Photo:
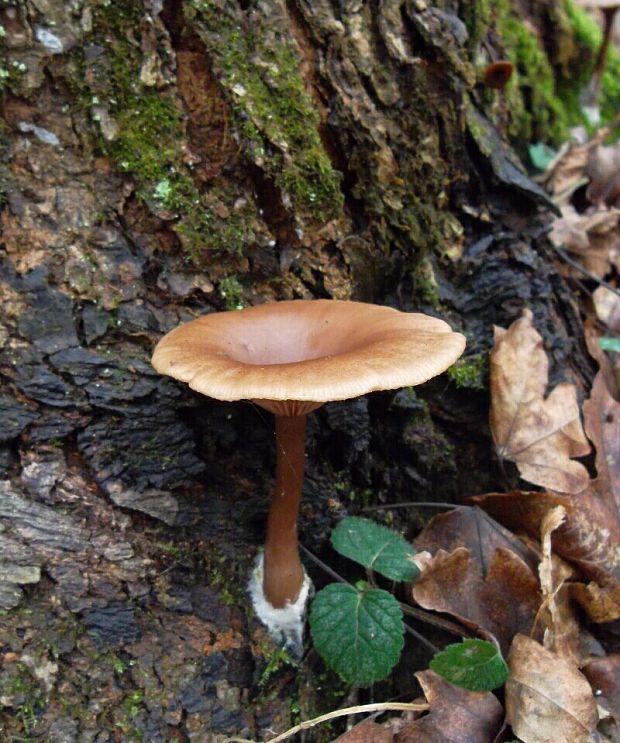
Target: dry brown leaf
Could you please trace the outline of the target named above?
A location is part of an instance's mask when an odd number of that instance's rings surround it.
[[[385,727],[370,720],[366,720],[356,725],[352,729],[335,739],[333,743],[392,743],[393,739],[392,733]]]
[[[603,585],[619,583],[620,579],[620,524],[613,513],[609,511],[599,493],[594,487],[590,487],[581,493],[570,498],[572,507],[566,522],[556,533],[554,540],[554,547],[561,556],[577,565],[585,575]]]
[[[503,715],[502,706],[491,692],[473,692],[454,686],[429,669],[415,674],[423,689],[431,709],[428,714],[402,728],[394,738],[395,743],[491,743],[501,726]]]
[[[546,631],[543,643],[545,647],[565,659],[572,662],[577,666],[581,665],[589,655],[583,648],[590,636],[582,627],[578,610],[572,592],[573,584],[567,582],[562,584],[556,591],[554,598],[554,611],[552,628]]]
[[[476,496],[472,496],[469,500],[513,532],[518,533],[525,533],[533,539],[538,539],[540,535],[542,522],[549,511],[557,506],[561,506],[570,514],[572,508],[569,496],[542,491],[513,491],[508,493],[492,493]]]
[[[607,389],[603,375],[599,372],[596,376],[592,388],[590,397],[583,405],[584,421],[586,432],[596,451],[596,463],[597,477],[594,486],[611,516],[620,526],[620,403],[616,402]]]
[[[584,326],[586,344],[590,355],[595,359],[604,377],[607,388],[611,395],[616,399],[620,399],[620,361],[617,354],[614,354],[617,360],[614,368],[607,354],[600,348],[599,341],[601,334],[597,329],[594,321],[590,318],[586,318]]]
[[[567,496],[545,492],[525,492],[517,491],[506,494],[490,494],[472,497],[472,501],[516,532],[523,531],[533,538],[538,538],[543,518],[549,510],[560,504],[566,509],[566,520],[552,534],[553,551],[578,567],[584,575],[600,584],[602,588],[593,583],[587,586],[571,585],[571,595],[583,605],[592,620],[598,622],[612,621],[620,615],[620,526],[608,512],[596,491],[591,487],[577,495]]]
[[[568,204],[561,208],[561,216],[556,217],[553,221],[552,229],[548,236],[554,245],[564,247],[570,252],[574,254],[581,255],[585,254],[589,248],[590,244],[587,233],[581,224],[581,216],[572,205]]]
[[[603,704],[615,718],[618,726],[620,727],[620,654],[616,654],[606,657],[592,660],[583,667],[582,671],[590,683],[595,693],[600,692],[605,699],[600,700]]]
[[[579,213],[569,204],[561,209],[562,214],[554,220],[550,238],[554,245],[562,247],[578,259],[585,269],[599,278],[603,278],[617,262],[618,251],[620,247],[620,210],[603,207],[592,207],[584,213]],[[562,265],[562,274],[569,276],[580,276],[581,272],[567,265]]]
[[[570,595],[569,588],[565,583],[574,573],[569,565],[552,553],[552,534],[566,519],[566,510],[561,504],[550,509],[543,518],[541,528],[542,555],[539,570],[540,583],[543,600],[537,619],[541,619],[546,625],[543,640],[544,647],[564,658],[569,659],[578,665],[581,659],[580,644],[580,627]]]
[[[594,582],[586,584],[570,584],[570,597],[577,601],[586,612],[590,620],[595,623],[607,623],[620,619],[620,587],[617,583],[601,586]]]
[[[558,384],[545,399],[545,393],[548,381],[548,360],[543,348],[542,338],[533,327],[531,310],[525,309],[522,317],[513,323],[507,331],[495,326],[495,345],[491,353],[491,403],[490,424],[498,457],[515,462],[523,479],[538,485],[565,493],[578,493],[588,486],[589,477],[586,468],[571,458],[586,455],[590,448],[582,428],[574,384]]]
[[[606,145],[600,144],[590,151],[586,166],[585,173],[590,179],[590,184],[585,195],[592,204],[602,203],[612,205],[620,203],[620,142],[612,145]]]
[[[558,656],[526,636],[516,635],[508,659],[510,674],[505,688],[506,710],[507,719],[515,734],[525,743],[587,743],[597,724],[598,718],[596,703],[588,681],[577,669],[575,665]]]
[[[487,634],[497,634],[497,638],[505,648],[516,631],[528,631],[540,603],[537,581],[535,577],[538,564],[538,555],[533,549],[478,508],[460,507],[450,512],[439,514],[433,519],[415,540],[416,549],[434,553],[431,573],[428,564],[416,584],[415,600],[419,600],[428,608],[452,613],[468,626]],[[524,599],[520,610],[514,614],[514,596],[502,590],[498,583],[504,573],[514,591],[523,592]],[[452,607],[443,607],[442,599],[452,595],[454,600]],[[444,551],[443,555],[448,564],[439,558],[439,551]],[[471,592],[475,588],[478,592],[475,601]],[[504,622],[502,618],[506,612],[511,617]],[[433,596],[433,591],[440,595],[436,600]]]
[[[441,549],[450,552],[462,547],[470,550],[479,564],[481,574],[485,574],[487,565],[491,562],[496,550],[500,548],[514,552],[526,563],[533,573],[538,569],[538,554],[511,532],[479,508],[461,507],[449,512],[436,515],[413,542],[417,551],[426,550],[432,554]]]
[[[413,598],[421,606],[430,610],[448,613],[457,618],[465,625],[485,635],[489,639],[496,638],[505,654],[508,650],[515,634],[530,632],[541,602],[537,579],[531,569],[512,551],[498,548],[489,561],[475,557],[466,548],[459,548],[451,553],[440,550],[421,576],[413,585]]]
[[[598,141],[591,141],[584,144],[571,143],[565,150],[561,157],[554,160],[549,169],[543,176],[541,180],[545,187],[555,198],[556,203],[565,203],[575,190],[586,181],[585,171],[591,150],[597,146]]]
[[[541,523],[540,534],[540,539],[542,547],[542,555],[538,570],[543,598],[548,601],[552,600],[556,585],[554,566],[552,561],[551,538],[551,534],[565,521],[566,515],[566,510],[563,505],[557,505],[550,509],[544,516]],[[559,578],[567,578],[569,575]]]
[[[610,127],[605,127],[598,130],[588,142],[574,142],[562,148],[558,155],[550,164],[548,170],[538,179],[554,197],[554,201],[559,205],[567,202],[578,187],[590,180],[596,182],[591,198],[596,199],[601,188],[600,184],[606,183],[614,178],[613,166],[614,154],[609,155],[602,144],[611,132]],[[604,185],[603,190],[612,193],[613,189]]]
[[[607,328],[613,332],[620,332],[620,297],[616,294],[603,286],[599,286],[593,293],[592,297],[597,317]]]

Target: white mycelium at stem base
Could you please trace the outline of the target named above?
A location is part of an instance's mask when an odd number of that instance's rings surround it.
[[[254,610],[257,616],[267,628],[274,641],[287,649],[294,658],[301,657],[303,649],[303,631],[306,607],[312,591],[312,583],[304,570],[302,583],[296,599],[292,602],[288,602],[281,608],[274,607],[266,598],[263,587],[264,575],[263,552],[257,556],[255,567],[252,572],[248,586]]]

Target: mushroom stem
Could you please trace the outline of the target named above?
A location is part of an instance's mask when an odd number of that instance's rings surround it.
[[[304,572],[299,555],[297,528],[297,522],[304,472],[306,415],[292,416],[276,416],[276,478],[268,520],[264,559],[263,589],[265,597],[274,608],[281,608],[296,601],[304,580]]]
[[[603,38],[597,56],[590,81],[587,86],[583,96],[583,103],[586,107],[594,110],[598,108],[598,100],[609,47],[611,40],[614,20],[617,12],[620,7],[620,0],[619,5],[615,6],[601,8],[604,18]]]
[[[596,72],[599,88],[605,66],[608,49],[611,41],[614,19],[619,7],[602,8],[604,20],[603,38],[598,53],[594,68]]]

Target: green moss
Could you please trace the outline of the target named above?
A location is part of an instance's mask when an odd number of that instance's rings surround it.
[[[295,210],[305,211],[322,220],[339,213],[344,199],[340,189],[340,175],[333,168],[319,136],[319,117],[315,105],[305,90],[299,69],[299,62],[288,38],[276,30],[276,19],[269,19],[269,24],[257,21],[258,25],[243,27],[244,19],[236,9],[211,0],[189,0],[185,4],[187,17],[205,43],[220,81],[230,96],[238,131],[248,156],[270,176],[286,198],[290,199]]]
[[[428,257],[424,257],[419,261],[413,274],[413,296],[417,304],[428,304],[437,309],[441,308],[441,304],[437,282],[432,264]]]
[[[462,388],[481,390],[486,387],[486,378],[488,366],[486,354],[479,354],[474,356],[459,359],[456,363],[447,370],[448,377],[454,382],[457,387]]]
[[[9,667],[9,673],[2,676],[2,687],[0,691],[1,695],[9,700],[9,705],[14,711],[15,719],[20,728],[23,735],[19,740],[24,741],[31,740],[30,736],[35,730],[39,716],[43,712],[45,705],[42,692],[25,664],[17,662],[13,667]]]
[[[513,13],[509,0],[500,0],[497,5],[497,28],[505,45],[507,58],[514,64],[514,73],[505,90],[507,107],[510,115],[508,132],[512,138],[526,144],[535,141],[542,141],[558,144],[565,140],[570,118],[565,105],[557,93],[554,71],[541,41],[536,34],[523,23],[523,18]]]
[[[121,730],[126,740],[133,741],[144,741],[143,733],[136,727],[134,719],[143,710],[144,692],[140,689],[136,689],[129,692],[125,695],[119,708],[115,712],[115,716],[114,725]]]
[[[220,280],[218,287],[220,295],[225,301],[227,310],[235,310],[242,309],[245,305],[243,294],[243,288],[237,276],[233,274]]]
[[[257,684],[259,690],[262,692],[267,688],[272,678],[278,675],[284,668],[297,668],[298,664],[291,657],[284,648],[277,646],[270,641],[267,641],[260,644],[258,650],[264,661],[265,665],[260,673]]]
[[[493,9],[492,0],[463,0],[459,9],[459,15],[467,27],[468,33],[468,47],[471,57],[473,58],[478,45],[486,32],[492,20],[492,11]]]
[[[155,212],[175,221],[175,227],[190,258],[197,261],[205,249],[237,253],[241,251],[251,230],[249,223],[255,212],[251,204],[240,210],[235,210],[233,206],[238,194],[226,194],[212,190],[203,193],[196,185],[190,165],[186,163],[186,137],[183,117],[174,99],[165,93],[144,86],[140,80],[140,70],[143,59],[140,47],[129,40],[141,21],[142,4],[134,0],[119,4],[104,1],[96,6],[93,16],[93,30],[89,41],[105,49],[100,61],[88,63],[83,56],[76,59],[76,85],[85,108],[98,125],[98,144],[102,152],[112,157],[120,170],[132,175],[136,182],[138,196]]]

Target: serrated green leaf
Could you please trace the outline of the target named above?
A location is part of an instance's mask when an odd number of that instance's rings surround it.
[[[357,686],[367,686],[387,677],[399,658],[404,644],[404,626],[401,609],[394,596],[384,590],[370,588],[360,592],[350,585],[334,583],[318,592],[312,604],[309,617],[310,629],[315,648],[327,664],[347,682]]]
[[[609,337],[603,337],[599,339],[599,345],[602,350],[615,352],[620,354],[620,339]]]
[[[477,639],[468,639],[460,643],[447,646],[444,650],[436,655],[430,663],[430,668],[438,674],[453,684],[467,689],[471,691],[490,691],[502,686],[508,677],[508,668],[498,648],[491,643]]]
[[[419,577],[420,571],[412,559],[416,553],[414,548],[398,533],[369,519],[358,517],[347,517],[341,521],[331,534],[332,546],[341,554],[357,562],[366,568],[370,568],[391,580],[402,581],[410,581]]]

